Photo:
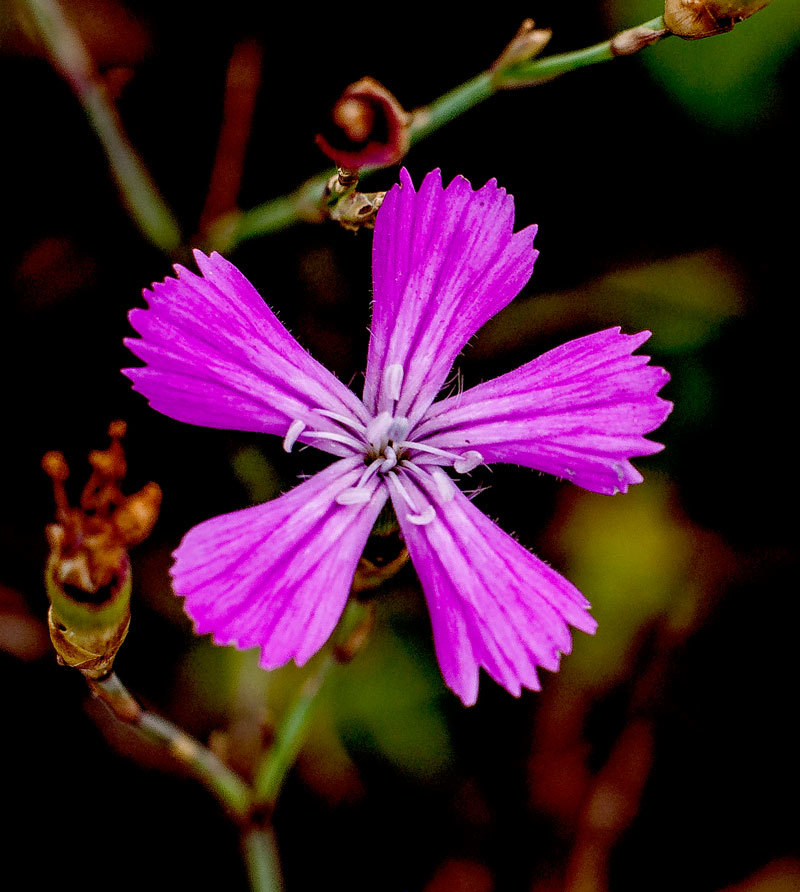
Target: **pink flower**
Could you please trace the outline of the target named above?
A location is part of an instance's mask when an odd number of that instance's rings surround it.
[[[144,292],[150,308],[133,310],[129,318],[142,337],[125,342],[147,366],[124,370],[155,409],[177,420],[212,427],[264,432],[282,437],[287,451],[298,441],[328,452],[338,460],[275,501],[208,520],[189,531],[175,553],[174,585],[199,633],[211,633],[216,643],[261,648],[261,665],[270,670],[292,659],[302,665],[326,642],[343,611],[362,550],[382,507],[390,498],[430,609],[436,653],[446,682],[467,705],[476,701],[480,666],[515,696],[523,687],[538,690],[537,666],[554,671],[571,647],[569,624],[591,634],[596,626],[579,591],[492,522],[460,490],[453,480],[482,464],[509,462],[552,473],[593,492],[614,494],[643,479],[628,460],[663,448],[643,437],[663,422],[672,405],[656,396],[669,374],[633,353],[651,334],[623,335],[617,327],[571,341],[515,370],[435,403],[459,352],[480,327],[510,302],[530,278],[537,253],[532,246],[536,226],[514,233],[513,199],[492,180],[477,192],[460,176],[444,189],[438,171],[428,174],[417,193],[405,169],[377,215],[373,251],[374,308],[362,401],[296,343],[239,270],[218,255],[195,254],[202,277],[176,265],[177,275]]]

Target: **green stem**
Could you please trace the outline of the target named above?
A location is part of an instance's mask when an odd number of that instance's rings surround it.
[[[250,815],[252,798],[249,786],[212,752],[172,723],[157,714],[142,709],[115,674],[111,674],[102,680],[86,679],[92,690],[112,711],[117,718],[137,729],[152,741],[164,747],[190,769],[198,779],[210,789],[237,818],[244,820]]]
[[[420,141],[498,92],[508,87],[534,85],[586,66],[611,60],[617,55],[612,48],[613,39],[590,47],[517,64],[498,72],[483,72],[415,112],[410,128],[410,140],[412,145]],[[320,219],[319,210],[322,206],[324,190],[335,170],[329,170],[316,175],[292,193],[262,204],[241,214],[228,233],[224,247],[229,248],[242,241],[284,229],[302,220]],[[657,31],[663,30],[663,18],[659,16],[643,24],[641,28]]]
[[[315,673],[304,681],[296,698],[285,714],[276,732],[273,744],[263,755],[254,778],[254,799],[257,805],[269,811],[274,807],[283,784],[301,749],[314,715],[322,685],[336,660],[332,652],[328,652],[323,655]]]
[[[438,98],[425,107],[415,112],[410,129],[411,145],[415,144],[491,96],[496,92],[490,72],[483,72],[455,89]]]
[[[252,892],[280,892],[284,889],[278,851],[274,835],[271,828],[252,828],[243,835],[242,843]]]
[[[273,744],[263,753],[255,772],[253,787],[254,802],[257,809],[270,813],[274,807],[283,784],[302,747],[315,714],[323,684],[332,669],[338,662],[348,662],[363,643],[364,629],[370,627],[372,614],[369,607],[351,598],[327,649],[321,656],[315,671],[304,681],[276,731]]]
[[[611,60],[617,56],[612,47],[613,39],[582,49],[566,53],[549,56],[512,66],[502,72],[498,80],[498,87],[512,87],[516,85],[534,85],[554,78],[574,70],[590,65]],[[640,28],[652,31],[660,31],[664,29],[663,17],[660,16],[642,24]]]
[[[111,102],[78,32],[64,14],[57,0],[23,0],[56,67],[69,83],[82,104],[92,127],[101,143],[127,209],[142,232],[150,242],[167,253],[173,253],[181,244],[181,235],[177,223],[142,162],[127,138],[116,110]]]

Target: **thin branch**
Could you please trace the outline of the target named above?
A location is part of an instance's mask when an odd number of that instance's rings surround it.
[[[254,828],[246,832],[242,840],[242,844],[252,892],[281,892],[284,888],[278,850],[273,831],[268,827],[263,828]]]
[[[114,672],[102,680],[87,679],[88,684],[96,696],[104,702],[119,720],[135,728],[152,741],[164,747],[190,769],[195,776],[209,788],[238,819],[245,820],[250,815],[252,798],[248,785],[232,771],[210,750],[163,717],[142,708],[121,682]]]
[[[622,55],[630,55],[670,34],[664,28],[663,18],[659,16],[637,27],[616,35],[608,41],[574,51],[515,64],[503,69],[483,72],[415,112],[410,127],[410,143],[414,145],[497,93],[510,88],[539,84],[586,66],[608,61]],[[245,240],[278,231],[302,221],[319,221],[325,197],[325,188],[336,171],[331,168],[314,176],[292,193],[257,206],[243,213],[235,219],[230,218],[224,237],[217,245],[220,249],[228,249]]]
[[[110,100],[78,31],[67,18],[57,0],[22,0],[36,27],[55,67],[69,83],[83,106],[92,127],[101,143],[125,205],[136,224],[150,242],[167,253],[175,252],[181,244],[181,235],[177,222],[158,190],[143,163],[128,140],[116,109]]]
[[[223,121],[219,136],[208,192],[198,228],[200,233],[206,233],[213,223],[235,208],[241,183],[245,158],[261,77],[263,51],[258,42],[252,39],[246,39],[237,43],[232,52],[227,71],[223,109]]]
[[[333,653],[325,653],[315,673],[305,680],[297,696],[285,714],[276,732],[273,744],[264,754],[257,769],[254,781],[254,797],[257,804],[269,813],[273,809],[288,772],[294,764],[305,740],[318,703],[318,696],[329,671],[337,663]]]

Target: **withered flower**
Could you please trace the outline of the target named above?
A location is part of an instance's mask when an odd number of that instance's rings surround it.
[[[161,500],[161,491],[157,484],[149,483],[138,492],[128,496],[121,493],[120,484],[127,471],[125,456],[120,440],[125,434],[126,424],[116,420],[109,426],[110,446],[105,450],[94,450],[89,456],[92,472],[76,507],[69,504],[64,484],[70,472],[61,452],[48,452],[43,459],[43,468],[53,482],[57,521],[46,528],[50,550],[45,575],[47,592],[51,605],[48,617],[51,640],[62,663],[79,669],[89,678],[100,678],[109,673],[115,656],[126,635],[130,620],[131,573],[128,549],[148,537],[156,520]]]
[[[769,0],[665,0],[664,24],[672,33],[685,39],[700,39],[729,31],[739,22],[747,18],[766,6]]]
[[[333,108],[330,123],[322,133],[317,134],[316,141],[324,153],[342,169],[357,171],[365,167],[384,167],[399,162],[408,151],[410,117],[403,109],[395,97],[380,83],[368,76],[347,87]]]

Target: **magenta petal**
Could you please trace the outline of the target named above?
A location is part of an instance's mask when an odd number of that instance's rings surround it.
[[[401,183],[389,191],[377,216],[373,247],[374,306],[363,402],[372,413],[391,408],[391,391],[386,379],[397,381],[391,367],[402,369],[402,384],[395,414],[406,415],[412,422],[419,420],[445,382],[456,356],[480,327],[514,298],[530,277],[537,252],[532,249],[535,225],[513,235],[514,200],[492,180],[476,192],[463,177],[457,177],[443,190],[439,170],[427,175],[417,193],[406,169],[401,171]]]
[[[233,644],[242,649],[261,647],[261,665],[270,670],[294,658],[301,665],[327,641],[344,608],[361,554],[373,525],[387,497],[385,488],[376,477],[365,485],[373,497],[365,504],[341,506],[335,500],[337,495],[357,482],[364,468],[361,458],[342,459],[282,496],[268,503],[213,518],[189,530],[176,551],[172,570],[175,592],[185,597],[185,607],[199,634],[210,633],[217,644]]]
[[[673,406],[656,395],[670,377],[663,368],[648,365],[649,357],[631,354],[650,336],[650,331],[628,336],[613,328],[568,342],[517,369],[434,405],[413,434],[414,439],[438,448],[460,452],[470,448],[479,451],[486,463],[511,462],[553,474],[594,492],[609,494],[626,491],[629,484],[641,482],[642,478],[628,459],[653,453],[664,447],[642,436],[660,426]]]
[[[333,421],[312,412],[317,407],[363,421],[367,416],[359,399],[303,349],[278,320],[246,278],[233,265],[214,252],[209,258],[198,251],[194,252],[202,277],[176,265],[177,278],[169,278],[144,292],[150,308],[132,310],[130,320],[142,339],[127,338],[125,343],[147,366],[122,370],[157,410],[177,420],[210,427],[265,432],[284,437],[293,420],[303,421],[309,430],[342,431]],[[300,436],[301,440],[338,455],[353,453],[340,443]]]
[[[571,638],[568,623],[591,634],[597,624],[587,612],[588,603],[577,589],[494,524],[454,486],[423,471],[413,476],[405,475],[403,485],[416,507],[413,511],[394,488],[391,495],[406,544],[422,585],[431,615],[437,656],[446,683],[468,706],[477,701],[479,667],[517,697],[523,687],[540,690],[536,669],[539,665],[554,672],[558,667],[560,654],[571,651]],[[435,516],[427,525],[419,521],[433,508]]]

